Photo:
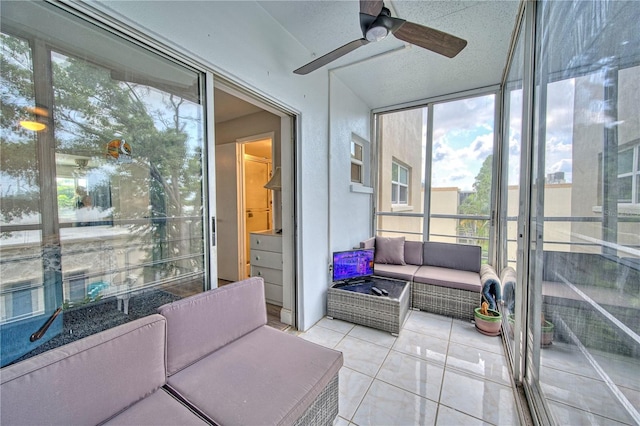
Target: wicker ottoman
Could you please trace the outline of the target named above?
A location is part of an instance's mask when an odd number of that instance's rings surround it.
[[[328,290],[327,303],[328,317],[347,321],[353,323],[390,332],[394,335],[398,334],[406,318],[410,305],[411,292],[410,283],[406,281],[376,277],[372,277],[362,283],[354,284],[335,284]],[[371,288],[375,287],[388,291],[389,296],[377,296],[371,293]]]

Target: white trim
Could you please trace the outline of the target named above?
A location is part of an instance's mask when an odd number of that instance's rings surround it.
[[[360,184],[356,183],[352,183],[350,186],[350,191],[354,193],[373,194],[373,187],[367,186]]]
[[[394,212],[400,212],[413,211],[414,209],[415,208],[411,205],[405,204],[392,204],[391,207],[391,211]]]

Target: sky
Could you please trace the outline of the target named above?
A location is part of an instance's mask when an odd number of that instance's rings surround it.
[[[433,162],[432,175],[432,186],[437,187],[456,187],[466,191],[470,191],[483,162],[493,151],[493,140],[494,102],[495,94],[438,104],[434,105],[434,139],[432,153]]]
[[[444,103],[434,105],[434,130],[432,182],[433,187],[457,187],[464,191],[470,191],[484,160],[493,153],[494,125],[494,94]],[[574,80],[570,79],[552,83],[548,86],[546,120],[545,173],[565,172],[565,182],[571,182],[572,174],[572,152],[574,92]],[[509,135],[509,185],[518,185],[519,181],[522,114],[522,90],[517,90],[512,92],[509,112],[510,124]],[[423,144],[426,144],[426,115],[425,113],[424,137]]]

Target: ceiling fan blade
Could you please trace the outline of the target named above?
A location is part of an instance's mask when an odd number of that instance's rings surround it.
[[[382,10],[383,6],[383,0],[376,0],[372,1],[368,0],[360,0],[360,12],[372,16],[377,17]]]
[[[435,52],[451,58],[455,57],[467,45],[467,41],[457,37],[441,31],[410,22],[406,22],[392,34],[396,37],[407,42]]]
[[[305,75],[337,59],[356,49],[369,43],[367,39],[361,38],[348,43],[330,52],[295,70],[294,74]]]

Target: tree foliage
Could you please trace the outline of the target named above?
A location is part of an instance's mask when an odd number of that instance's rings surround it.
[[[473,184],[473,191],[461,204],[459,208],[459,212],[464,215],[483,216],[490,216],[492,177],[492,166],[493,156],[489,155],[484,161],[477,175]],[[471,219],[461,219],[459,226],[459,234],[471,237],[481,237],[485,238],[489,236],[489,220]],[[485,239],[478,239],[477,244],[481,246],[485,255],[488,250],[488,241]]]
[[[149,200],[149,207],[127,211],[140,217],[162,218],[201,214],[202,176],[201,149],[189,149],[188,117],[182,114],[183,109],[191,106],[181,97],[146,86],[115,79],[110,70],[80,59],[52,53],[51,57],[53,105],[47,106],[54,119],[54,141],[56,154],[66,154],[90,158],[90,164],[106,177],[104,184],[108,191],[119,188],[121,202],[145,198]],[[1,69],[2,103],[0,146],[1,154],[2,195],[1,214],[5,222],[34,213],[39,213],[40,184],[35,132],[26,130],[18,124],[27,107],[35,106],[32,54],[28,42],[2,33]],[[164,243],[189,238],[183,226],[167,226],[167,220],[153,220],[146,224],[135,225],[132,235],[145,236],[163,247],[164,257],[170,251],[174,257],[184,254],[185,247]],[[106,146],[113,138],[124,138],[133,148],[133,164],[110,164],[106,159]],[[57,189],[58,208],[69,206],[69,193]],[[136,177],[131,173],[135,165],[138,171]]]

